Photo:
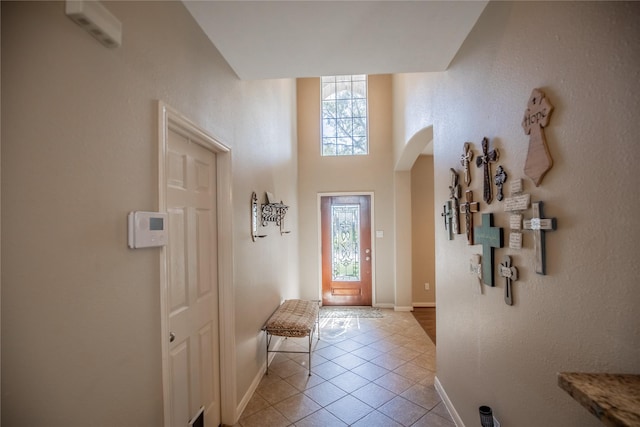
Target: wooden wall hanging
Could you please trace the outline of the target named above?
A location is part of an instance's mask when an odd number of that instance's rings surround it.
[[[502,263],[500,265],[499,273],[501,277],[505,278],[506,283],[505,286],[505,293],[504,300],[507,305],[513,305],[512,281],[517,281],[518,277],[518,271],[516,267],[512,266],[511,257],[509,256],[505,256]]]
[[[445,228],[448,232],[448,236],[449,240],[453,240],[454,237],[453,232],[452,219],[453,221],[452,202],[448,200],[443,207],[443,212],[441,215],[444,219]]]
[[[490,164],[498,160],[499,158],[499,151],[496,149],[489,151],[488,145],[489,143],[486,137],[482,141],[482,155],[476,158],[476,164],[478,168],[483,167],[483,200],[488,204],[490,204],[492,200],[492,190],[491,171]]]
[[[482,225],[479,227],[474,227],[474,237],[476,244],[480,244],[483,246],[482,261],[482,272],[483,282],[487,285],[493,287],[494,286],[494,248],[503,248],[503,228],[493,226],[493,213],[486,213],[482,215]]]
[[[474,245],[473,224],[473,213],[479,212],[479,203],[473,201],[473,194],[471,190],[467,190],[465,193],[466,202],[460,205],[460,212],[465,215],[466,233],[468,245]]]
[[[478,293],[482,294],[482,271],[481,256],[478,254],[473,254],[470,260],[470,272],[473,277],[472,282],[473,287],[478,290]]]
[[[527,230],[533,231],[534,236],[535,258],[535,270],[537,274],[546,275],[546,258],[545,235],[546,231],[556,230],[557,226],[556,218],[543,218],[543,202],[532,202],[533,213],[533,217],[523,221],[524,229]]]
[[[525,164],[524,172],[533,181],[536,186],[539,186],[544,176],[551,168],[553,164],[553,160],[549,152],[545,136],[544,129],[548,124],[553,107],[540,89],[534,89],[529,99],[522,123],[525,134],[530,136],[527,158]]]
[[[463,148],[463,154],[461,155],[460,162],[463,168],[464,172],[464,177],[467,187],[471,184],[471,176],[469,166],[473,158],[473,153],[471,149],[471,142],[465,142]]]
[[[461,188],[458,182],[459,178],[458,174],[452,167],[450,170],[451,181],[451,185],[449,186],[450,192],[450,198],[452,202],[452,218],[453,234],[460,234],[459,207],[459,200],[461,196]]]

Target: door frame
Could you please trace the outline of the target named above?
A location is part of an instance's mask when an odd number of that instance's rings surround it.
[[[322,302],[322,229],[321,206],[321,197],[348,196],[370,196],[371,244],[372,257],[371,262],[372,267],[371,276],[372,298],[372,306],[376,307],[376,259],[375,236],[375,201],[374,192],[370,191],[352,191],[350,192],[325,192],[317,193],[317,206],[316,210],[317,218],[318,244],[317,250],[318,256],[318,299]]]
[[[169,129],[192,140],[208,150],[216,154],[217,182],[216,193],[217,202],[218,258],[219,342],[220,377],[221,423],[232,425],[236,422],[235,341],[235,326],[234,317],[235,297],[233,287],[233,277],[232,218],[232,201],[231,150],[176,110],[162,102],[158,101],[158,199],[159,212],[167,212],[166,183],[167,176],[165,168],[167,152]],[[170,427],[170,410],[169,403],[171,402],[169,353],[168,283],[167,248],[163,247],[160,253],[160,296],[161,328],[164,423],[165,427]]]

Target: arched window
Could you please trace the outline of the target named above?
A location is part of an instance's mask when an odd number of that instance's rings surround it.
[[[323,156],[352,155],[368,155],[368,146],[367,93],[367,75],[345,75],[342,76],[321,77],[322,123],[322,147],[321,152]]]

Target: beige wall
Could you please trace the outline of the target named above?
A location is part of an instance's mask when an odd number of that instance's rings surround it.
[[[238,404],[250,389],[264,361],[262,324],[283,297],[297,296],[297,232],[281,237],[273,225],[264,230],[270,236],[252,244],[249,232],[249,200],[251,191],[271,191],[292,207],[287,220],[297,224],[295,82],[291,80],[240,82],[180,2],[106,2],[106,6],[123,24],[123,46],[107,50],[64,15],[63,2],[2,2],[2,344],[2,421],[4,425],[61,426],[88,424],[99,426],[159,426],[163,424],[160,328],[159,249],[135,250],[127,249],[126,214],[130,211],[158,209],[157,100],[163,100],[232,148],[234,222],[232,232],[235,282],[236,395],[229,398]]]
[[[638,3],[552,2],[491,2],[446,73],[394,75],[394,88],[405,88],[394,96],[405,112],[431,110],[425,116],[395,115],[396,124],[418,129],[434,124],[435,214],[448,198],[449,168],[458,167],[464,141],[473,141],[476,154],[485,135],[501,153],[500,161],[511,179],[522,177],[528,142],[520,124],[532,88],[543,88],[555,108],[546,134],[555,164],[538,188],[525,178],[525,190],[536,201],[545,201],[545,215],[557,218],[559,228],[547,236],[547,276],[535,274],[532,235],[525,235],[523,250],[497,249],[496,260],[511,254],[521,276],[514,286],[515,305],[508,306],[503,302],[504,280],[498,277],[496,288],[484,288],[484,295],[474,294],[468,268],[470,255],[481,252],[481,246],[467,246],[464,234],[449,242],[444,232],[436,232],[436,257],[438,348],[438,378],[465,426],[478,425],[478,405],[490,404],[503,426],[597,426],[601,423],[557,386],[557,371],[638,372],[640,368],[640,330],[637,251],[640,229],[634,215],[640,207],[636,193],[640,183],[634,163],[640,156],[636,135],[640,134],[637,72],[640,62],[638,45],[640,10]],[[501,203],[481,204],[482,213],[494,212],[495,224],[508,230],[508,218]],[[481,173],[474,165],[472,189],[477,200],[481,195]],[[406,141],[396,140],[399,152]]]
[[[374,304],[391,306],[395,304],[394,272],[394,224],[393,163],[391,136],[392,123],[391,116],[391,75],[369,75],[369,135],[370,153],[366,156],[344,157],[320,157],[320,78],[297,79],[298,118],[298,161],[299,177],[298,186],[299,212],[301,295],[306,298],[320,298],[320,280],[318,227],[319,221],[318,194],[328,192],[373,192],[375,205],[373,228],[384,232],[384,238],[374,238],[376,263],[375,267]]]
[[[416,160],[411,171],[411,236],[412,254],[411,258],[412,280],[412,301],[414,306],[433,306],[436,302],[435,261],[435,232],[444,232],[441,226],[442,220],[436,223],[434,219],[434,175],[433,156],[421,155]],[[425,290],[425,282],[430,284],[430,290]]]

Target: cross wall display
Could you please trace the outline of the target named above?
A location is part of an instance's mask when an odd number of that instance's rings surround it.
[[[461,234],[464,222],[468,245],[482,245],[482,255],[474,254],[469,261],[469,271],[473,278],[474,287],[482,293],[482,284],[495,287],[495,271],[494,250],[505,247],[503,228],[494,226],[494,213],[482,213],[482,224],[474,227],[473,214],[481,211],[479,202],[474,201],[472,183],[472,169],[469,165],[475,160],[478,172],[482,174],[482,196],[487,208],[494,198],[492,185],[496,186],[495,200],[503,204],[503,208],[509,228],[509,249],[520,250],[523,246],[522,231],[526,231],[533,235],[533,246],[536,274],[546,275],[546,257],[545,234],[558,228],[556,218],[545,218],[543,214],[543,202],[531,202],[531,195],[523,193],[522,178],[510,179],[506,190],[511,192],[506,198],[504,191],[508,176],[504,166],[498,164],[494,176],[491,165],[499,160],[500,154],[497,148],[491,149],[488,137],[483,137],[481,144],[481,151],[474,156],[472,142],[465,142],[458,163],[463,167],[463,182],[454,167],[450,169],[449,199],[446,203],[442,214],[449,239],[454,240],[455,234]],[[540,186],[543,178],[554,164],[548,148],[544,129],[548,126],[553,107],[542,90],[534,88],[530,95],[521,125],[529,140],[524,168],[524,175],[531,179],[536,187]],[[504,255],[497,269],[499,276],[505,279],[504,292],[504,300],[507,305],[514,305],[513,282],[518,280],[519,274],[509,255]],[[461,200],[462,186],[466,184],[464,199]],[[530,217],[526,213],[531,207],[532,213]],[[459,216],[464,214],[464,221]]]

